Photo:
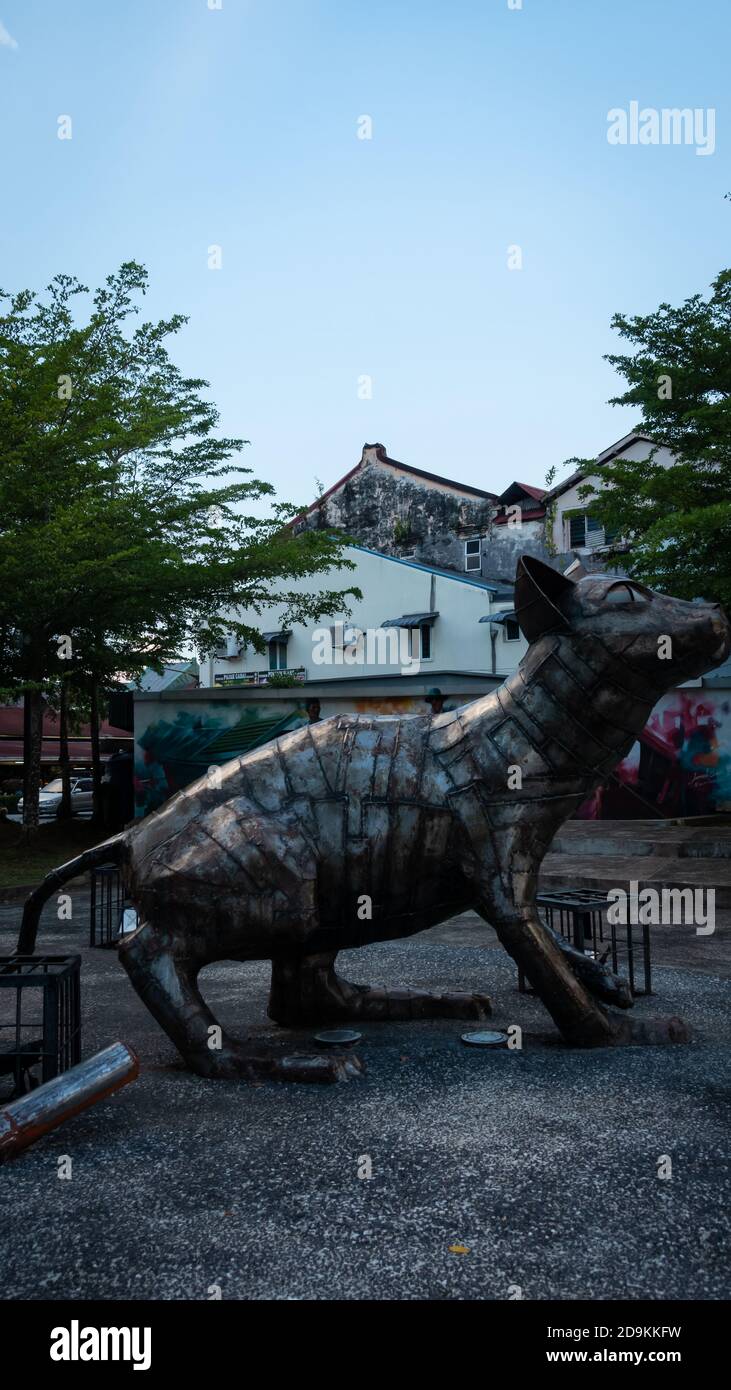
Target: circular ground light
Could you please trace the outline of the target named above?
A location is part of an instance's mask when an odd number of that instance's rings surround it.
[[[494,1048],[507,1047],[508,1041],[508,1036],[505,1032],[491,1031],[477,1031],[461,1034],[461,1041],[468,1046]]]
[[[348,1029],[338,1029],[321,1032],[315,1035],[315,1041],[324,1046],[343,1046],[352,1045],[360,1041],[363,1035],[356,1031]]]

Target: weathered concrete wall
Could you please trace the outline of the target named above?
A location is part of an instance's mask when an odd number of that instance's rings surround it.
[[[456,483],[420,479],[392,460],[384,461],[385,450],[379,445],[366,446],[359,467],[304,518],[302,524],[344,531],[361,545],[398,558],[411,558],[423,563],[508,584],[513,583],[518,557],[525,553],[550,562],[543,518],[523,521],[519,525],[495,524],[498,499],[472,497]],[[464,541],[481,538],[481,570],[466,571]]]
[[[362,467],[306,518],[306,525],[342,530],[362,545],[399,558],[413,558],[421,562],[464,572],[464,538],[487,531],[494,504],[488,499],[470,498],[439,484],[423,482],[414,476],[378,461],[373,450],[366,450]]]
[[[525,521],[521,525],[491,524],[483,543],[481,572],[484,579],[513,584],[518,560],[521,555],[528,554],[555,566],[555,558],[549,552],[546,541],[544,520]]]

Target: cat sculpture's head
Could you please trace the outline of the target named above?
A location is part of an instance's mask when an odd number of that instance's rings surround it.
[[[698,677],[722,663],[731,651],[731,626],[720,605],[706,602],[689,602],[655,592],[634,580],[610,575],[590,575],[574,581],[533,557],[523,555],[518,562],[515,591],[515,615],[525,638],[532,644],[553,633],[568,637],[580,655],[582,645],[591,642],[592,651],[606,650],[608,676],[613,665],[628,666],[638,677],[644,677],[656,695],[688,679]]]

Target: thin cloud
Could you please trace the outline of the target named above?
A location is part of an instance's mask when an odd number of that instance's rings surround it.
[[[0,46],[5,46],[11,49],[17,49],[18,45],[17,41],[13,39],[0,19]]]

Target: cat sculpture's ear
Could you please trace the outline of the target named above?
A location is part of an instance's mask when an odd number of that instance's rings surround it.
[[[545,563],[528,555],[522,555],[518,561],[515,586],[515,615],[523,634],[530,644],[547,632],[560,629],[567,629],[570,625],[562,610],[562,600],[574,587],[573,582]]]

